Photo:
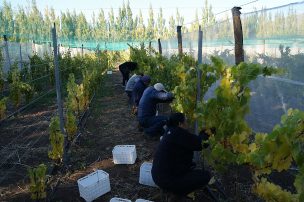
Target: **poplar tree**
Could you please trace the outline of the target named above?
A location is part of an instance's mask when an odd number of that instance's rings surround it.
[[[14,27],[13,12],[12,8],[10,3],[9,3],[5,0],[3,2],[2,15],[1,24],[0,28],[2,33],[8,35],[8,36],[12,36],[14,32]]]
[[[111,8],[111,9],[108,15],[109,15],[109,21],[108,23],[109,27],[108,31],[109,29],[109,39],[116,41],[115,40],[116,33],[115,24],[115,18],[113,8]]]
[[[76,32],[75,30],[76,35],[76,39],[83,42],[84,41],[88,40],[89,36],[91,30],[90,29],[87,21],[83,13],[81,12],[77,17]]]
[[[18,42],[22,42],[24,41],[24,37],[27,35],[28,31],[26,28],[28,24],[28,21],[27,16],[23,7],[19,6],[18,9],[17,13],[15,15],[15,23],[14,36],[16,37],[16,41]]]
[[[175,20],[173,16],[170,16],[169,21],[168,36],[169,38],[174,37],[176,37],[176,24]]]
[[[37,5],[35,0],[32,0],[30,11],[28,17],[28,27],[27,31],[29,32],[31,36],[30,37],[32,40],[41,41],[43,40],[41,36],[41,27],[42,27],[44,22],[43,19],[41,12],[38,10]]]
[[[210,5],[208,5],[208,0],[205,0],[203,9],[202,10],[202,22],[201,20],[202,24],[201,23],[202,27],[205,27],[210,26],[215,24],[215,17],[212,10],[212,6]]]
[[[154,15],[152,6],[150,3],[149,12],[148,22],[146,36],[148,40],[150,40],[154,39],[154,35],[155,37],[154,33],[155,29],[154,25],[155,27]]]
[[[100,9],[97,20],[96,25],[96,36],[97,40],[102,41],[106,40],[108,36],[107,23],[107,21],[106,21],[103,9]]]
[[[145,39],[146,33],[146,26],[145,28],[143,17],[142,12],[140,9],[139,14],[137,28],[137,29],[135,37],[141,41]]]
[[[163,17],[163,12],[161,7],[159,10],[157,21],[157,28],[156,26],[157,34],[157,38],[163,38],[165,34],[165,19]]]
[[[132,40],[130,39],[134,38],[133,33],[134,28],[135,30],[133,19],[132,9],[131,11],[129,0],[127,1],[126,10],[126,22],[127,32],[127,36],[126,36],[128,40]]]
[[[195,15],[195,19],[194,20],[191,24],[190,29],[191,32],[196,31],[199,29],[199,25],[200,25],[198,14],[198,10],[196,9]]]

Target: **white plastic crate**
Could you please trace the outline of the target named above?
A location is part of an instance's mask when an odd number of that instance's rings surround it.
[[[133,202],[131,200],[125,199],[115,197],[111,199],[110,202]]]
[[[136,148],[135,145],[116,145],[112,151],[114,164],[134,164],[136,160],[137,156],[136,152]]]
[[[106,74],[112,74],[112,71],[110,70],[106,72],[108,73]]]
[[[145,162],[141,165],[140,170],[140,172],[139,183],[145,185],[156,187],[158,186],[154,183],[151,173],[152,165],[152,163],[146,162]]]
[[[142,199],[138,199],[134,202],[154,202],[152,201]]]
[[[96,170],[96,171],[86,176],[81,178],[77,181],[80,194],[80,196],[86,200],[87,201],[91,201],[108,192],[112,189],[110,187],[109,174],[105,172],[102,170]]]

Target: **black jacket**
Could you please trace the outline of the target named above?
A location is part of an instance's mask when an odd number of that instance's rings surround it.
[[[190,133],[186,130],[182,128],[178,127],[172,127],[174,128],[169,128],[168,132],[164,135],[158,146],[157,150],[154,156],[152,171],[152,176],[154,180],[157,184],[161,184],[169,182],[172,179],[185,174],[190,170],[193,164],[192,162],[194,151],[202,151],[202,135],[198,136]]]
[[[134,71],[136,68],[137,70],[137,63],[135,62],[125,62],[119,65],[119,70],[123,72],[127,72]]]

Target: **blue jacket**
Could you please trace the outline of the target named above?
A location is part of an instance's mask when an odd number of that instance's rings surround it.
[[[125,88],[125,91],[133,91],[134,87],[138,80],[139,81],[141,77],[141,75],[138,75],[134,74],[128,81]]]
[[[135,105],[138,106],[139,104],[139,102],[142,96],[144,91],[147,87],[141,79],[139,79],[136,83],[133,89],[132,94],[132,99],[133,103],[137,104]]]
[[[144,119],[142,118],[152,117],[156,115],[156,106],[158,103],[162,103],[170,101],[174,100],[173,99],[173,94],[169,92],[157,91],[153,86],[149,86],[144,92],[141,99],[140,100],[138,108],[138,119]]]

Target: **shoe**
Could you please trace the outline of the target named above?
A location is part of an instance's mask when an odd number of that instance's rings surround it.
[[[137,127],[139,132],[143,132],[144,130],[144,128],[138,123]]]
[[[147,134],[148,133],[144,133],[144,138],[148,140],[159,141],[159,136]]]
[[[208,185],[211,185],[215,183],[216,182],[216,178],[215,180],[214,176],[209,180]]]
[[[169,194],[168,201],[169,202],[186,202],[186,201],[185,197],[176,195],[174,194]]]
[[[137,114],[138,110],[136,106],[132,106],[131,113],[133,116],[137,116]]]
[[[188,198],[192,200],[195,200],[195,192],[192,192],[188,194],[187,197]]]

